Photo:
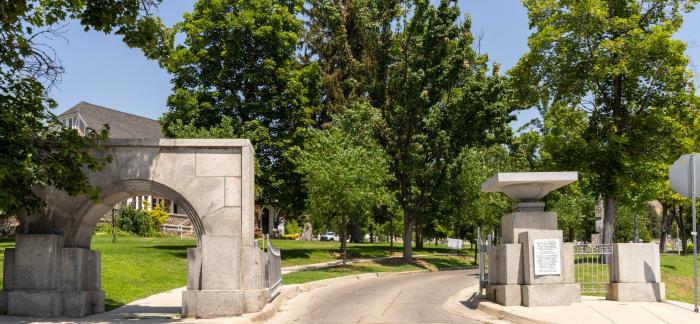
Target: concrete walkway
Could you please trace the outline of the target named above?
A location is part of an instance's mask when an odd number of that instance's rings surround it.
[[[460,306],[452,305],[454,311],[461,312],[467,316],[475,309],[488,314],[500,320],[516,323],[565,323],[569,324],[586,323],[611,323],[656,324],[667,323],[680,324],[691,323],[696,324],[700,323],[700,314],[693,313],[693,305],[673,301],[665,302],[626,302],[608,301],[601,297],[584,297],[581,303],[576,303],[569,306],[545,307],[502,306],[482,299],[478,296],[478,286],[474,286],[459,292],[455,304]]]

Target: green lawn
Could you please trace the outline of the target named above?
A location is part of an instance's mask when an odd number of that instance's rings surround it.
[[[400,258],[395,258],[350,264],[343,267],[338,267],[309,270],[295,272],[283,275],[283,284],[295,284],[350,275],[379,272],[400,272],[418,270],[443,270],[476,266],[470,261],[474,258],[450,256],[426,256],[424,257],[417,257],[415,262],[409,264],[405,264],[401,262]]]
[[[272,245],[282,250],[282,265],[283,267],[332,261],[339,260],[341,256],[339,253],[340,242],[311,242],[291,240],[272,240]],[[393,251],[390,252],[389,243],[348,243],[348,258],[371,258],[393,256],[400,256],[402,247],[399,243],[394,245]],[[414,254],[419,255],[430,255],[438,253],[455,253],[448,249],[446,245],[440,245],[426,244],[423,249],[414,249]],[[473,250],[465,250],[466,254],[473,260]]]
[[[116,243],[111,243],[111,235],[99,233],[92,238],[92,249],[102,251],[102,287],[106,294],[106,309],[110,310],[137,299],[168,290],[184,286],[186,282],[186,248],[196,246],[196,239],[180,239],[176,237],[146,238],[128,235],[120,235]],[[456,258],[436,254],[450,252],[446,247],[430,245],[424,249],[418,250],[415,254],[428,254],[413,264],[406,265],[394,260],[361,263],[342,268],[322,269],[289,274],[283,277],[284,283],[298,283],[353,274],[372,272],[392,272],[422,269],[436,269],[469,266],[473,259],[473,250],[466,257]],[[338,260],[339,242],[311,242],[284,240],[273,240],[273,245],[282,249],[282,266],[307,264]],[[349,244],[349,256],[367,258],[390,256],[388,243],[364,244]],[[12,239],[0,240],[0,250],[15,246]],[[400,255],[400,246],[396,244],[393,254]],[[2,266],[0,266],[0,285],[2,282]]]
[[[693,292],[694,288],[693,277],[693,259],[692,254],[685,256],[667,254],[661,256],[661,277],[666,286],[666,298],[672,300],[676,300],[689,303],[693,303]]]

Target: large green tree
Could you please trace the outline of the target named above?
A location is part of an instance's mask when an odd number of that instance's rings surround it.
[[[323,130],[315,130],[300,152],[297,162],[299,170],[304,176],[304,180],[308,194],[308,212],[321,223],[330,224],[340,234],[341,248],[344,264],[347,256],[346,243],[348,235],[348,227],[351,222],[358,223],[366,222],[377,208],[388,205],[391,198],[387,183],[390,179],[387,156],[380,146],[371,137],[366,135],[371,129],[371,125],[377,122],[377,114],[375,108],[359,105],[339,116],[330,128]]]
[[[90,155],[91,150],[98,147],[97,141],[107,136],[107,131],[98,132],[91,131],[83,137],[73,130],[60,128],[60,123],[50,111],[57,105],[48,95],[48,90],[58,81],[63,70],[55,51],[44,44],[46,38],[58,34],[61,26],[66,20],[75,19],[85,28],[120,35],[128,46],[144,48],[145,54],[150,55],[158,49],[156,40],[169,35],[159,33],[160,21],[149,13],[160,1],[152,0],[94,1],[61,0],[55,1],[1,0],[0,5],[0,108],[0,214],[17,215],[34,212],[45,204],[33,191],[34,186],[52,186],[75,195],[83,193],[96,198],[97,190],[90,186],[83,172],[85,168],[92,170],[98,169],[110,159],[96,159]]]
[[[357,102],[369,103],[380,111],[381,122],[373,134],[389,157],[393,178],[390,186],[396,191],[403,215],[404,260],[410,262],[414,229],[418,246],[422,245],[423,215],[437,211],[438,189],[445,177],[447,165],[459,154],[464,146],[481,145],[502,141],[511,135],[508,125],[510,108],[505,99],[507,95],[505,78],[488,76],[487,57],[476,53],[472,47],[473,39],[469,17],[461,17],[456,1],[442,1],[436,6],[426,0],[404,1],[353,0],[347,1],[314,0],[309,3],[307,14],[309,27],[304,41],[307,57],[317,61],[321,71],[321,84],[322,112],[318,119],[321,125],[333,119],[333,113],[341,112]]]
[[[460,22],[460,12],[455,1],[443,1],[436,7],[426,1],[403,2],[403,16],[398,22],[389,52],[390,58],[386,75],[386,99],[381,108],[386,127],[380,134],[380,141],[392,160],[392,168],[400,194],[400,201],[404,215],[404,261],[411,260],[411,231],[414,220],[420,221],[421,215],[429,203],[436,200],[435,189],[444,178],[447,165],[456,157],[464,146],[484,145],[505,140],[511,134],[508,125],[510,109],[505,98],[504,82],[498,77],[488,77],[487,58],[474,51],[470,20],[467,16]]]
[[[698,108],[689,104],[695,90],[691,81],[687,58],[684,54],[686,44],[671,37],[681,26],[684,13],[693,10],[696,1],[670,0],[636,1],[627,0],[547,1],[525,0],[530,26],[534,31],[528,42],[530,49],[510,72],[524,105],[540,107],[546,119],[554,121],[578,121],[559,124],[554,129],[564,130],[568,127],[576,131],[559,131],[549,138],[554,148],[549,150],[560,168],[575,168],[590,177],[591,191],[605,197],[604,242],[609,243],[613,241],[617,206],[620,201],[643,200],[653,197],[663,174],[659,166],[668,161],[682,136],[685,116],[696,112]]]
[[[258,202],[297,211],[303,208],[303,194],[300,176],[294,170],[289,152],[303,143],[303,130],[313,123],[312,117],[319,98],[316,83],[318,71],[314,64],[302,65],[296,58],[303,23],[297,17],[303,1],[287,1],[281,0],[205,1],[196,2],[193,13],[185,14],[184,21],[174,26],[174,32],[184,34],[184,42],[176,45],[161,57],[161,63],[172,76],[173,93],[168,99],[169,111],[160,119],[168,136],[189,136],[192,132],[183,132],[183,126],[191,125],[195,129],[220,127],[225,118],[233,136],[252,139],[259,167],[255,181],[262,189],[258,196]]]

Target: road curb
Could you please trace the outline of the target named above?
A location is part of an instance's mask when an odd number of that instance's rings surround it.
[[[522,316],[514,313],[506,307],[493,303],[479,295],[479,284],[466,287],[451,297],[443,304],[443,309],[457,316],[488,323],[499,323],[502,321],[517,323],[532,324],[552,324],[552,322],[541,321]],[[465,298],[476,294],[479,298],[474,302],[469,304],[475,303],[477,307],[473,308],[464,304]]]
[[[478,310],[491,315],[499,319],[517,323],[528,324],[555,324],[552,322],[542,321],[512,313],[507,307],[503,306],[488,301],[479,302]]]

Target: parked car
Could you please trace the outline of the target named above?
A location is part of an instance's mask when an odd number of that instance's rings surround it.
[[[332,232],[326,232],[326,233],[321,235],[320,240],[323,241],[340,241],[340,239],[338,235],[336,233]]]

